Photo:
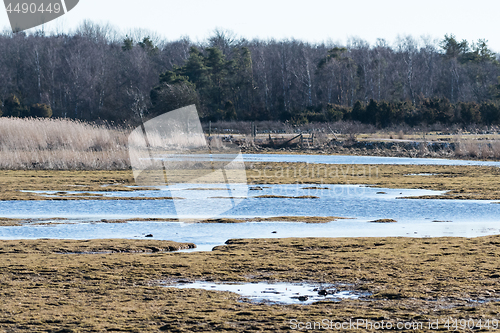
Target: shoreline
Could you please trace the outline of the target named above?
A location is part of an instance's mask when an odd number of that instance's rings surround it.
[[[10,218],[0,217],[0,227],[11,226],[27,226],[54,225],[58,224],[107,223],[114,223],[116,224],[132,222],[168,222],[191,223],[198,223],[202,224],[207,223],[231,224],[253,222],[288,222],[293,223],[297,222],[313,224],[327,223],[339,220],[344,220],[353,219],[348,217],[326,216],[276,216],[274,217],[235,218],[192,219],[164,218],[139,218],[117,219],[102,219],[98,220],[86,219],[79,219],[61,218],[57,217],[53,218]],[[57,221],[55,222],[46,222],[48,221]],[[78,220],[78,222],[73,221]]]
[[[450,149],[444,149],[441,147],[449,142],[434,142],[437,148],[424,151],[415,147],[424,142],[416,141],[403,142],[384,141],[357,141],[354,143],[348,144],[344,146],[344,142],[336,142],[333,146],[328,145],[309,148],[299,147],[276,148],[255,146],[253,147],[241,147],[242,154],[279,154],[302,155],[322,155],[345,156],[389,157],[415,158],[414,159],[426,158],[467,161],[465,160],[491,162],[500,162],[500,159],[496,157],[482,158],[483,157],[465,155],[463,156],[455,154],[454,150]]]
[[[239,148],[243,154],[275,154],[308,155],[357,156],[415,158],[413,159],[425,158],[468,161],[500,162],[500,146],[489,147],[489,142],[467,142],[462,144],[457,142],[437,141],[389,140],[332,141],[324,144],[315,145],[308,147],[298,145],[285,147],[275,147],[255,144],[252,142],[239,145]],[[123,148],[118,151],[77,151],[71,152],[71,158],[67,161],[69,153],[63,150],[44,150],[39,152],[43,157],[37,156],[28,151],[0,151],[0,158],[10,162],[0,165],[0,171],[18,170],[16,171],[28,170],[81,171],[128,171],[132,168],[129,160],[127,148]],[[23,154],[23,162],[18,162],[17,158],[19,154]],[[109,163],[104,161],[113,158],[118,160]],[[56,163],[61,159],[66,159],[65,163]]]

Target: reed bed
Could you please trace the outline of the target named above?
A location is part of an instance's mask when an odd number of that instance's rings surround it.
[[[128,155],[128,136],[131,130],[125,129],[113,129],[107,126],[91,124],[73,120],[61,119],[29,118],[0,118],[0,169],[18,170],[23,169],[68,170],[117,170],[130,168],[130,163]]]
[[[151,152],[160,155],[166,151],[177,153],[189,151],[205,151],[207,142],[212,150],[226,151],[230,148],[237,148],[218,135],[214,135],[206,141],[203,134],[196,135],[169,131],[165,133],[156,133],[157,128],[148,131],[148,143],[151,149],[146,149],[146,143],[141,129],[123,128],[114,128],[104,125],[100,125],[65,119],[25,118],[26,119],[0,117],[0,169],[19,170],[123,170],[131,168],[129,146],[134,157],[138,154],[146,158],[150,157]],[[454,147],[442,152],[429,151],[428,147],[424,145],[416,152],[417,156],[432,157],[487,159],[500,160],[500,140],[493,138],[476,139],[455,135],[448,140],[454,143]],[[357,155],[362,153],[359,149],[352,151],[344,145],[334,147],[333,152],[328,145],[332,138],[325,132],[315,132],[315,148],[325,150],[325,152]],[[238,142],[242,149],[256,149],[253,138],[249,135],[240,135]],[[396,150],[385,150],[376,153],[383,156],[413,156],[411,151],[400,151]],[[400,132],[398,138],[406,136]]]
[[[465,139],[459,138],[456,143],[455,155],[459,157],[466,158],[496,159],[496,160],[500,159],[500,141],[496,140],[475,140]]]

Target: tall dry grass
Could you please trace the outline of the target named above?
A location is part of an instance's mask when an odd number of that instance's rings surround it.
[[[500,159],[500,141],[494,140],[479,140],[465,139],[459,138],[456,142],[455,155],[465,158],[472,157],[472,158],[493,159]]]
[[[98,169],[102,170],[115,169],[126,169],[130,167],[130,163],[127,149],[129,130],[112,129],[105,126],[100,126],[73,120],[58,119],[30,118],[23,119],[1,117],[0,122],[0,169],[36,169],[65,170],[72,169],[83,170]]]

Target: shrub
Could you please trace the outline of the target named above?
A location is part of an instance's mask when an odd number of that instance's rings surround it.
[[[17,117],[21,116],[21,115],[25,109],[26,108],[23,108],[21,103],[19,99],[16,95],[12,94],[4,101],[5,114],[3,115],[8,116]]]
[[[500,107],[492,103],[482,103],[479,109],[479,112],[484,123],[489,125],[494,124],[499,124],[500,122]]]
[[[453,117],[453,111],[452,106],[448,99],[444,98],[439,98],[436,97],[432,98],[427,98],[421,101],[419,107],[420,115],[421,119],[419,120],[428,124],[432,124],[436,122],[447,124],[451,122]]]
[[[335,121],[345,120],[349,119],[351,114],[351,110],[347,107],[339,105],[329,103],[327,106],[327,120],[331,122],[337,122]]]
[[[354,105],[351,115],[352,120],[356,121],[365,122],[366,109],[364,105],[359,101],[356,101],[356,102]]]
[[[481,122],[481,115],[479,110],[479,106],[475,103],[472,102],[468,103],[464,102],[460,102],[459,104],[458,102],[457,108],[460,118],[464,124],[476,124]]]
[[[52,111],[51,107],[45,104],[43,104],[37,103],[39,104],[35,104],[30,107],[30,115],[34,117],[38,117],[49,118],[52,116]]]
[[[150,96],[153,107],[149,111],[148,119],[160,115],[169,111],[175,110],[190,105],[195,104],[198,110],[202,111],[199,105],[199,98],[194,86],[194,85],[188,82],[180,82],[171,84],[163,83],[156,87],[151,91]],[[219,119],[210,119],[213,120],[221,120]]]

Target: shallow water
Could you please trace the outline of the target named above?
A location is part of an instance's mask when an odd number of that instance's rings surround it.
[[[437,237],[441,236],[454,237],[473,237],[500,234],[500,224],[496,222],[436,222],[428,221],[416,223],[409,222],[387,223],[371,223],[359,220],[340,220],[328,223],[317,224],[290,222],[253,222],[228,224],[216,223],[149,222],[107,223],[84,223],[80,220],[76,220],[69,224],[60,224],[7,227],[0,227],[0,239],[34,239],[41,238],[64,239],[100,239],[107,238],[144,239],[145,235],[152,234],[156,240],[170,240],[180,242],[190,242],[197,245],[196,249],[182,251],[182,252],[203,251],[210,251],[215,246],[224,244],[228,239],[243,238],[277,238],[300,237]]]
[[[432,220],[460,222],[498,222],[500,214],[500,205],[484,200],[443,200],[421,199],[399,199],[403,197],[426,195],[438,195],[445,192],[428,190],[375,188],[357,185],[326,185],[288,184],[283,185],[260,185],[261,190],[248,190],[248,198],[239,200],[239,204],[217,217],[237,217],[242,218],[288,216],[333,216],[353,218],[363,221],[390,218],[402,222],[420,223]],[[74,200],[58,201],[0,201],[0,209],[2,217],[19,218],[44,218],[57,217],[85,219],[142,218],[177,218],[174,200]],[[202,218],[211,217],[213,207],[217,208],[231,201],[228,191],[212,190],[214,185],[206,184],[202,186],[210,190],[188,190],[201,185],[179,184],[179,188],[172,190],[117,192],[101,192],[104,196],[115,197],[153,197],[178,196],[188,198],[192,214],[181,217],[192,218]],[[278,198],[259,198],[259,196],[283,196]],[[311,196],[314,198],[297,198],[302,196]],[[76,191],[71,193],[85,193]],[[53,195],[47,191],[46,195]]]
[[[500,162],[488,161],[460,160],[429,158],[388,157],[372,156],[361,156],[339,155],[302,155],[272,154],[244,154],[243,156],[245,162],[300,162],[318,164],[382,164],[405,165],[457,165],[495,166],[500,167]]]
[[[249,190],[249,198],[242,200],[240,204],[224,213],[222,217],[245,218],[284,216],[333,216],[351,218],[320,224],[283,222],[257,222],[228,224],[206,223],[159,222],[99,223],[100,219],[128,218],[177,218],[173,200],[81,200],[59,201],[1,201],[0,206],[1,216],[16,218],[48,218],[61,217],[73,219],[64,224],[57,221],[49,225],[29,225],[0,228],[0,239],[24,239],[47,238],[67,239],[142,238],[147,234],[153,234],[155,239],[194,243],[199,247],[193,251],[211,250],[214,246],[223,244],[227,239],[236,238],[326,237],[386,237],[391,236],[414,237],[431,237],[450,236],[471,237],[500,234],[500,205],[490,201],[466,200],[401,199],[401,197],[440,194],[444,192],[425,190],[375,188],[357,185],[324,185],[291,184],[287,185],[260,185],[261,190]],[[209,215],[211,206],[231,200],[227,198],[205,199],[212,197],[228,197],[227,192],[215,189],[210,184],[202,185],[205,189],[192,190],[200,185],[180,184],[172,190],[120,192],[101,192],[104,196],[117,197],[152,197],[177,196],[176,190],[193,199],[193,212],[203,212]],[[398,223],[369,223],[375,219],[394,219]],[[286,196],[288,198],[256,198],[262,195]],[[318,199],[297,199],[301,196],[314,196]],[[50,196],[53,192],[43,192]],[[76,191],[70,193],[85,193]],[[192,215],[199,218],[205,217]]]
[[[191,283],[180,283],[172,285],[166,285],[166,287],[171,287],[183,289],[194,288],[215,291],[227,291],[236,293],[248,299],[253,302],[265,302],[285,304],[311,304],[322,300],[333,301],[340,301],[343,299],[357,299],[368,294],[352,291],[339,291],[334,285],[319,284],[274,283],[223,283],[201,282],[193,282]]]

